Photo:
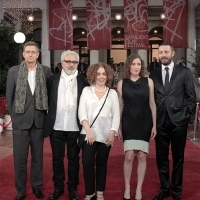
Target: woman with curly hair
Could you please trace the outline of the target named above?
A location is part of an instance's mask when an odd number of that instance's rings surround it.
[[[122,126],[120,126],[118,138],[124,142],[124,150],[125,154],[124,167],[124,175],[125,185],[124,200],[130,200],[130,181],[134,156],[138,156],[137,177],[137,185],[135,195],[136,200],[142,200],[142,186],[145,174],[146,168],[146,155],[149,150],[149,139],[152,138],[153,139],[156,135],[156,107],[154,99],[154,86],[153,82],[150,78],[144,77],[144,62],[139,55],[134,54],[127,57],[125,64],[125,77],[123,80],[119,81],[117,89],[119,98],[120,106],[120,110],[122,114]]]
[[[84,199],[85,200],[95,199],[95,177],[96,181],[97,200],[104,200],[103,191],[104,193],[105,188],[107,169],[107,163],[109,155],[110,150],[114,142],[114,137],[118,131],[120,120],[120,114],[119,103],[117,93],[114,89],[109,89],[112,82],[113,76],[113,72],[110,66],[104,63],[98,63],[96,64],[90,65],[87,71],[87,80],[91,85],[84,88],[80,99],[79,110],[79,118],[80,122],[83,126],[81,134],[86,134],[85,140],[82,149],[82,153],[83,167],[86,196]],[[98,112],[100,114],[97,116]]]

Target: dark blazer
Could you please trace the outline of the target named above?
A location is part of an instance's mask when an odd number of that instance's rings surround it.
[[[44,137],[51,135],[54,125],[56,117],[57,105],[57,96],[59,95],[58,93],[58,89],[60,78],[61,73],[60,72],[56,74],[55,74],[48,79],[47,82],[48,96],[49,102],[49,106],[48,113],[45,118],[44,127]],[[80,96],[84,87],[89,85],[84,76],[80,75],[78,75],[77,78],[77,90],[78,88],[77,95],[77,104],[78,105],[79,105]],[[77,106],[77,122],[79,129],[80,131],[81,129],[81,124],[79,123],[78,114],[78,107],[79,106]]]
[[[19,65],[10,68],[8,72],[7,80],[6,95],[6,101],[8,108],[8,110],[11,116],[13,129],[18,129],[16,130],[23,129],[28,129],[33,125],[33,121],[37,128],[43,128],[44,117],[46,113],[46,111],[36,110],[35,107],[34,95],[32,95],[30,87],[27,80],[27,88],[26,97],[25,108],[25,112],[21,114],[15,113],[15,92],[18,74],[19,69]],[[46,66],[42,66],[44,74],[46,81],[52,74],[50,68]]]
[[[86,76],[86,74],[88,66],[86,63],[83,63],[79,62],[78,67],[78,72],[85,76]],[[83,65],[83,70],[81,70],[81,65]],[[84,70],[84,74],[83,72]]]
[[[155,93],[155,98],[157,109],[157,126],[160,127],[163,123],[165,116],[166,110],[172,122],[176,126],[181,126],[194,121],[195,110],[196,104],[196,97],[194,85],[193,80],[193,76],[190,69],[185,67],[184,68],[178,65],[174,65],[173,71],[171,76],[169,89],[166,92],[163,85],[162,76],[162,67],[156,69],[151,72],[149,77],[154,81]]]
[[[160,66],[159,62],[151,62],[150,65],[149,69],[151,73],[152,70],[156,70],[155,69],[160,67]]]

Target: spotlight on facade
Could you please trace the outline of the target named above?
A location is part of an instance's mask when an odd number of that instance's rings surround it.
[[[75,21],[78,19],[78,16],[75,14],[72,15],[72,20]]]
[[[160,16],[161,19],[165,19],[165,17],[166,17],[164,13],[161,13]]]
[[[24,42],[26,38],[24,34],[25,33],[20,32],[17,32],[14,36],[14,41],[17,43],[23,43]]]
[[[34,21],[34,16],[32,15],[28,15],[27,18],[28,21],[30,22]]]
[[[122,18],[122,17],[121,13],[116,13],[115,16],[116,21],[117,20],[121,20]]]

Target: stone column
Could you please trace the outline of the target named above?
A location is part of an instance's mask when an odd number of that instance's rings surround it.
[[[49,20],[47,9],[42,9],[42,36],[41,53],[41,59],[42,64],[47,66],[50,67],[51,63],[50,64],[50,59],[49,42],[49,25],[48,18]]]
[[[195,26],[195,9],[199,2],[198,0],[193,0],[195,1],[189,1],[188,4],[188,17],[189,15],[188,24],[188,46],[189,48],[187,50],[187,60],[191,62],[195,62],[193,56],[195,56],[191,49],[192,48],[196,50],[196,40],[197,38]],[[196,84],[195,84],[196,98],[199,102],[200,98],[200,90],[198,85]],[[187,62],[187,66],[193,71],[194,71],[194,69],[189,62],[188,64]],[[193,77],[195,78],[197,77]],[[198,79],[194,79],[196,80]],[[194,82],[196,83],[196,81]]]
[[[99,63],[99,51],[97,50],[91,50],[90,53],[90,65],[93,64],[97,63],[98,61]]]
[[[145,76],[148,76],[149,74],[147,70],[148,61],[147,60],[147,50],[138,50],[138,53],[143,60],[144,60],[145,64],[145,70],[146,68],[145,72]]]
[[[107,50],[99,50],[99,61],[102,62],[107,63]]]
[[[3,8],[3,1],[0,1],[0,22],[2,20],[4,15]]]

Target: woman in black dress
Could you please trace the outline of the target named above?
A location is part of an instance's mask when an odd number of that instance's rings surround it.
[[[122,118],[122,122],[120,127],[118,136],[120,140],[123,140],[124,144],[125,159],[124,162],[124,175],[125,185],[124,200],[130,199],[130,181],[132,169],[132,164],[135,154],[138,158],[137,173],[137,186],[135,194],[135,199],[138,200],[142,199],[142,186],[145,175],[146,169],[146,155],[149,151],[149,142],[150,138],[153,139],[156,135],[156,107],[154,97],[154,86],[153,81],[149,78],[143,76],[144,70],[144,62],[139,55],[130,55],[127,59],[125,65],[125,78],[119,82],[117,87],[120,105],[121,114]]]

